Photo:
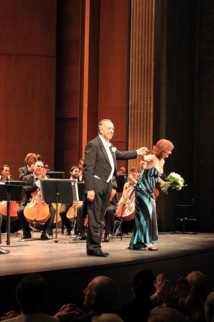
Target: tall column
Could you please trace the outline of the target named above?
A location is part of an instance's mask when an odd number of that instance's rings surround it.
[[[129,134],[128,138],[129,144],[129,149],[133,149],[137,147],[144,146],[151,148],[153,143],[153,102],[154,80],[154,41],[155,19],[155,0],[131,0],[131,23],[130,46],[130,76],[129,99]],[[129,166],[136,166],[136,160],[129,161]]]

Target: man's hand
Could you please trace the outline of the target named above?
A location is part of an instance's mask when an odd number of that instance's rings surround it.
[[[139,155],[143,156],[147,154],[148,150],[149,151],[147,147],[142,147],[138,149],[137,150],[138,155]]]
[[[93,201],[95,197],[95,191],[94,190],[92,191],[88,191],[87,194],[87,200],[89,201]]]
[[[84,312],[80,309],[74,304],[69,304],[71,303],[63,305],[60,309],[54,316],[58,318],[61,322],[64,321],[70,321],[70,318],[73,318],[83,314]]]

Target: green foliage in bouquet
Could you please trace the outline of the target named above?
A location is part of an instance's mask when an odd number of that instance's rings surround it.
[[[161,189],[164,193],[168,194],[168,189],[170,188],[178,191],[182,189],[182,188],[186,186],[186,185],[183,178],[178,174],[174,172],[171,172],[167,177],[167,178],[166,182],[160,185]]]

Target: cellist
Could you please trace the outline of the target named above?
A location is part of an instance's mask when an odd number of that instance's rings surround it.
[[[25,186],[24,189],[24,196],[20,204],[20,206],[17,212],[22,228],[23,232],[23,236],[22,239],[27,239],[31,238],[31,233],[29,223],[24,214],[25,209],[32,200],[33,196],[33,194],[40,194],[40,179],[46,179],[46,168],[44,167],[44,163],[41,161],[36,161],[33,168],[33,173],[31,174],[26,175],[23,179],[24,182],[33,184],[31,185],[33,186]],[[51,235],[52,231],[53,222],[55,214],[55,210],[53,206],[52,205],[47,205],[49,208],[48,214],[50,214],[44,224],[43,229],[41,236],[42,241],[43,240],[47,240],[51,238],[50,233]]]
[[[71,221],[76,221],[75,228],[75,234],[76,232],[79,236],[80,241],[81,240],[85,240],[86,238],[86,234],[84,224],[85,218],[82,218],[82,205],[81,201],[74,201],[72,205],[72,203],[68,204],[62,204],[62,205],[60,209],[60,214],[61,218],[67,229],[67,235],[71,235],[72,226]],[[79,173],[80,171],[78,165],[73,165],[70,170],[70,179],[74,181],[79,182]]]
[[[8,165],[3,165],[0,170],[0,181],[6,182],[7,181],[11,180],[10,169]],[[0,254],[7,254],[11,251],[7,249],[2,249],[0,246]],[[0,227],[1,225],[0,229],[2,229],[2,215],[0,212]],[[5,201],[5,203],[5,208],[7,205]],[[1,200],[1,204],[3,203]]]
[[[20,230],[20,224],[18,220],[17,211],[19,207],[19,206],[18,202],[14,201],[11,201],[10,204],[10,212],[11,228],[11,232],[16,232]],[[10,169],[9,165],[5,164],[0,169],[0,183],[5,183],[10,181],[13,180],[10,170]],[[0,203],[0,217],[1,215],[3,220],[1,228],[3,232],[5,228],[6,230],[7,211],[7,201],[5,200],[1,200]]]

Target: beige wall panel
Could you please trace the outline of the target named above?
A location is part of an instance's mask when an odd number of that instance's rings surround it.
[[[17,173],[17,168],[23,165],[25,154],[29,152],[39,153],[51,167],[52,166],[53,158],[54,141],[55,103],[55,58],[46,57],[0,56],[0,66],[1,70],[0,77],[0,123],[1,133],[0,156],[0,164],[8,163],[11,167],[14,178]]]
[[[1,0],[0,3],[0,54],[14,54],[18,55],[22,54],[27,55],[55,55],[56,14],[56,0]]]

